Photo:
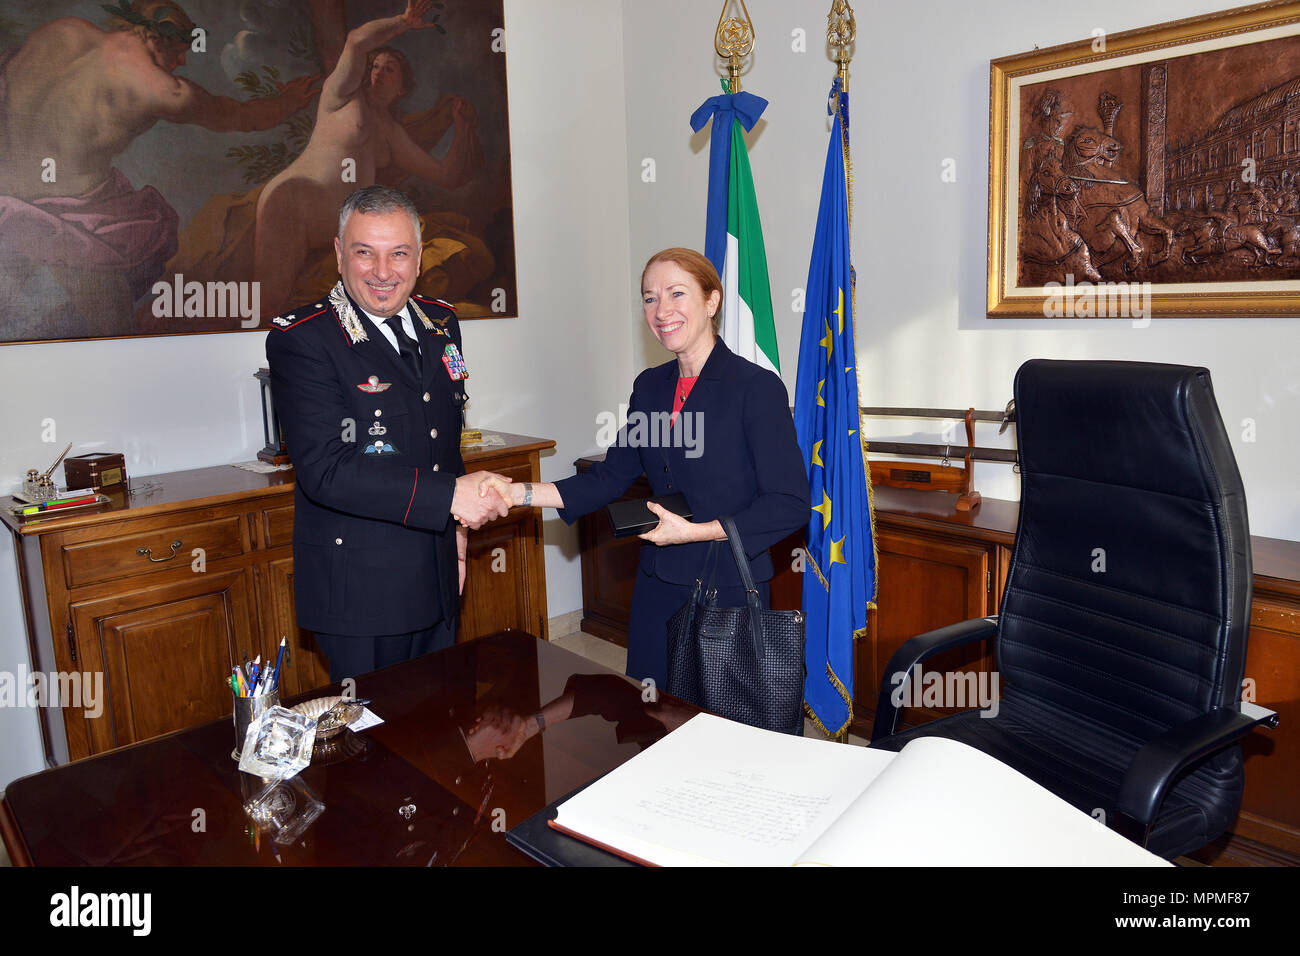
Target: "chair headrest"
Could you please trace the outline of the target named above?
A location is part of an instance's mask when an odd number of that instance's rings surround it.
[[[1203,501],[1216,501],[1224,491],[1240,490],[1240,475],[1218,411],[1208,369],[1168,364],[1112,361],[1062,361],[1036,359],[1023,363],[1016,376],[1015,395],[1022,475],[1046,474],[1129,487]]]

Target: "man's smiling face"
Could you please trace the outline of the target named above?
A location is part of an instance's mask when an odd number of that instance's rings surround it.
[[[381,317],[393,316],[404,307],[418,279],[421,249],[415,226],[410,216],[405,211],[398,210],[388,213],[354,213],[349,216],[341,239],[336,238],[335,245],[338,267],[344,286],[353,299],[369,313]]]

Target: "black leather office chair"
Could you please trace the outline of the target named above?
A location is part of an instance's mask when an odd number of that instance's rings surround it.
[[[871,746],[897,750],[914,737],[936,735],[963,741],[1007,763],[1087,813],[1102,808],[1107,824],[1167,859],[1200,848],[1224,832],[1235,817],[1244,784],[1239,739],[1260,723],[1276,726],[1277,714],[1240,700],[1252,593],[1252,559],[1243,486],[1212,390],[1208,369],[1145,363],[1032,360],[1020,367],[1015,384],[1022,489],[1017,536],[999,616],[962,622],[910,639],[891,657],[882,686]],[[996,717],[969,710],[898,734],[891,678],[940,650],[993,638],[1003,691]]]

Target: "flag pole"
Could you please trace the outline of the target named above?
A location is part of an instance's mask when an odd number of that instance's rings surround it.
[[[853,57],[856,37],[856,20],[848,0],[832,0],[828,18],[827,39],[829,48],[833,51],[840,91],[848,96],[850,75],[849,65]],[[861,429],[861,414],[856,415],[863,472],[868,504],[867,521],[871,542],[872,591],[866,605],[868,613],[875,610],[878,581],[879,556],[874,529],[874,490],[871,482],[866,435]],[[835,98],[836,121],[843,124],[842,150],[845,181],[846,228],[851,242],[853,218],[853,182],[851,151],[847,112],[840,114],[841,103]],[[853,342],[856,350],[856,321],[857,317],[856,278],[850,261],[850,274],[849,278],[853,320]],[[852,709],[850,704],[850,719],[838,734],[831,735],[833,740],[848,742],[851,721]],[[866,627],[853,633],[853,644],[867,633]],[[855,360],[853,372],[861,396],[858,364]]]
[[[841,82],[841,90],[847,94],[849,88],[849,64],[853,56],[856,36],[856,23],[852,9],[847,0],[833,0],[828,17],[827,40],[830,47],[834,52],[838,75]],[[853,186],[851,170],[851,156],[849,142],[846,136],[844,143],[847,200],[850,234],[852,226],[853,200]]]
[[[724,0],[715,34],[715,50],[720,57],[728,62],[728,91],[733,94],[739,92],[739,76],[741,69],[741,58],[752,54],[755,36],[753,24],[744,1],[740,0],[743,19],[725,16],[732,0]]]
[[[847,93],[849,86],[849,64],[853,55],[852,49],[856,36],[856,26],[853,12],[847,0],[833,0],[828,17],[827,37],[829,46],[835,51],[835,60],[841,80],[841,89]]]

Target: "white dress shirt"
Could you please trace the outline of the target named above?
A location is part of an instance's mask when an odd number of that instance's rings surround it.
[[[400,356],[400,351],[396,336],[386,319],[374,315],[363,309],[362,312],[379,331]],[[415,332],[414,323],[409,306],[404,306],[401,314],[403,327],[408,336],[417,343],[418,348],[419,339]]]

